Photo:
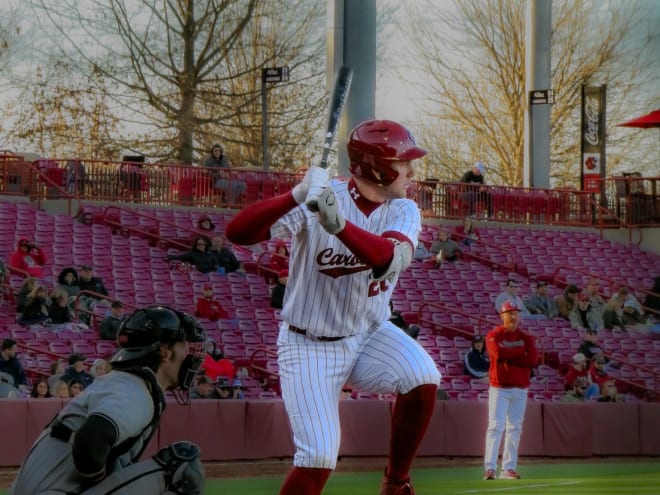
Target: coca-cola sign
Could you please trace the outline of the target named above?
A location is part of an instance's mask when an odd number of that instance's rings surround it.
[[[601,184],[600,179],[606,176],[605,121],[606,109],[605,86],[582,86],[581,137],[581,155],[582,161],[581,180],[583,190],[598,192]]]
[[[597,146],[599,142],[600,102],[598,97],[591,96],[585,98],[584,109],[585,126],[584,133],[584,138],[586,142],[593,146]]]

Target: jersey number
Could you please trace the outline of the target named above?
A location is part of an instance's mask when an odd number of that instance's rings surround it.
[[[386,292],[389,288],[389,285],[386,280],[382,280],[378,281],[374,281],[369,284],[369,288],[368,297],[373,297],[378,295],[382,292]]]

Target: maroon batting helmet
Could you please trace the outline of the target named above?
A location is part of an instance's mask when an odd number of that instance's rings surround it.
[[[350,170],[352,174],[382,186],[387,186],[396,180],[398,173],[392,166],[394,162],[404,162],[423,157],[428,151],[416,145],[415,140],[410,131],[403,126],[395,122],[387,120],[370,120],[359,124],[351,131],[347,147],[350,160]]]

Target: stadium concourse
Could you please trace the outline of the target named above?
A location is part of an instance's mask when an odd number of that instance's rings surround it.
[[[236,210],[163,204],[107,203],[84,201],[76,216],[49,211],[48,201],[31,202],[17,195],[0,198],[0,259],[7,260],[20,238],[31,238],[47,252],[45,284],[53,287],[62,268],[91,265],[110,291],[109,299],[122,301],[127,308],[156,303],[191,312],[204,284],[211,284],[215,296],[236,319],[221,324],[202,322],[211,337],[221,346],[226,356],[251,374],[243,380],[247,406],[224,406],[243,422],[246,407],[272,411],[279,421],[284,419],[279,393],[275,348],[279,311],[271,308],[269,294],[274,274],[268,267],[268,255],[275,247],[270,241],[248,248],[232,247],[246,273],[200,273],[191,266],[167,262],[167,255],[186,248],[201,216],[207,213],[219,234]],[[604,239],[597,229],[502,224],[492,221],[478,222],[480,238],[459,260],[437,267],[428,260],[418,260],[402,274],[393,298],[394,309],[401,311],[407,322],[420,324],[419,341],[432,355],[443,375],[442,386],[450,400],[437,409],[448,417],[478,418],[487,400],[487,385],[463,374],[463,357],[469,349],[471,335],[484,334],[498,322],[493,303],[508,278],[516,278],[521,296],[530,292],[539,280],[547,281],[550,295],[560,294],[569,283],[584,287],[590,278],[597,277],[606,297],[623,285],[643,301],[660,269],[660,255],[631,244]],[[51,362],[77,352],[85,355],[89,363],[112,354],[114,343],[98,340],[97,327],[105,312],[91,313],[90,330],[53,332],[46,328],[17,325],[14,298],[25,274],[10,270],[6,280],[0,320],[0,337],[18,340],[21,360],[30,378],[49,375]],[[632,417],[641,417],[635,427],[644,434],[646,423],[657,417],[657,408],[648,409],[659,398],[660,342],[645,333],[602,330],[598,340],[607,354],[622,365],[610,371],[625,398]],[[553,416],[553,407],[563,394],[563,377],[581,340],[565,319],[525,319],[525,327],[537,337],[544,361],[536,368],[529,396],[541,426],[541,409],[547,418]],[[389,414],[388,398],[353,390],[353,397],[376,415]],[[286,426],[278,439],[283,446],[238,456],[249,459],[257,455],[277,457],[288,454],[291,448]],[[454,220],[425,222],[420,240],[429,247],[439,228],[455,224]],[[660,454],[644,443],[656,437],[639,435],[637,444],[611,454]],[[28,446],[35,432],[37,418],[45,418],[62,405],[58,404],[30,418],[24,445]],[[368,453],[357,443],[346,448],[353,454],[378,455],[378,441]],[[564,445],[549,449],[533,448],[533,455],[562,455]],[[481,445],[473,449],[464,441],[465,450],[456,455],[480,455]],[[211,454],[205,460],[230,459],[232,454],[224,451]],[[424,448],[422,455],[450,455],[443,449]],[[446,438],[450,431],[435,432],[431,427],[430,438]],[[15,465],[15,458],[0,459],[0,465]],[[205,414],[218,414],[217,405],[211,405]],[[579,455],[592,455],[591,445]],[[84,313],[83,305],[76,304],[77,313]]]

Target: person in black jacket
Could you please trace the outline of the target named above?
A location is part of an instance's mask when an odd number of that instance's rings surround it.
[[[211,250],[217,259],[218,267],[223,269],[225,273],[240,271],[242,271],[241,264],[234,253],[226,243],[225,239],[221,236],[215,236],[212,240],[212,246]]]
[[[214,253],[211,251],[208,239],[203,236],[197,236],[193,241],[191,249],[179,255],[168,255],[166,260],[170,261],[174,260],[186,262],[195,266],[200,273],[208,273],[216,270],[218,266],[218,261]]]
[[[464,173],[461,179],[461,183],[466,184],[463,195],[468,204],[468,215],[474,215],[476,212],[476,204],[479,202],[485,203],[487,215],[491,210],[491,197],[485,186],[484,175],[485,168],[483,162],[476,162],[471,169]]]
[[[93,383],[94,377],[85,370],[85,356],[78,353],[72,353],[68,359],[69,367],[62,376],[61,380],[69,384],[73,381],[77,381],[82,383],[84,389]]]
[[[488,381],[488,375],[490,364],[489,356],[485,349],[484,338],[480,335],[474,335],[472,342],[472,349],[464,356],[464,370],[466,374],[484,381]]]
[[[27,386],[27,376],[20,362],[16,356],[17,352],[17,342],[10,338],[3,340],[0,349],[0,372],[5,373],[13,379],[12,385],[19,387],[25,390]]]
[[[289,275],[288,270],[281,270],[278,274],[278,278],[275,286],[271,290],[271,307],[278,309],[282,309],[283,304],[283,300]]]

